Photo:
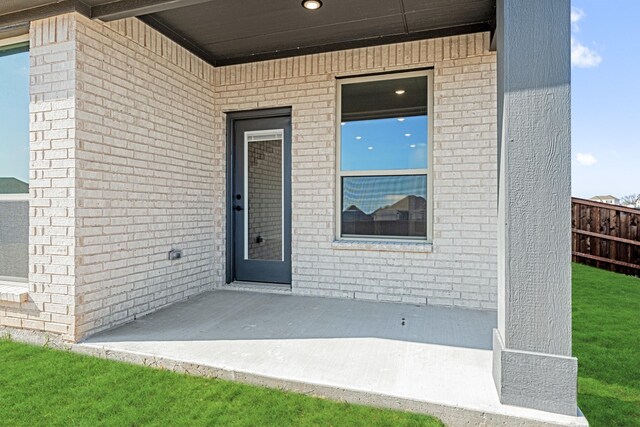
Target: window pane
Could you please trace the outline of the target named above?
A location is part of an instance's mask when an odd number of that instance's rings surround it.
[[[25,280],[28,274],[28,207],[29,123],[29,55],[26,46],[13,47],[0,47],[0,193],[2,197],[0,204],[0,280]]]
[[[427,77],[415,77],[360,83],[346,84],[342,86],[341,112],[341,171],[378,170],[426,169],[428,164],[427,151],[428,153],[427,136],[428,123],[427,100]]]
[[[7,280],[25,279],[28,275],[28,234],[29,204],[28,200],[0,200],[0,281]]]
[[[393,236],[426,237],[427,175],[409,175],[407,176],[392,176],[342,177],[342,235]]]
[[[427,115],[401,118],[363,120],[359,121],[345,122],[341,127],[341,171],[378,170],[427,169]]]
[[[248,201],[248,228],[247,237],[248,259],[257,260],[282,260],[283,241],[282,206],[283,193],[282,180],[282,139],[248,142],[247,164],[248,172],[248,192],[246,196]]]
[[[13,177],[23,182],[28,182],[29,147],[29,55],[27,51],[17,53],[7,54],[13,50],[0,51],[0,177]]]

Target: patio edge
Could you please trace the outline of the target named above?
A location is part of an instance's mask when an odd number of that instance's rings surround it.
[[[81,343],[72,345],[71,350],[77,353],[112,360],[193,375],[230,381],[300,393],[308,396],[328,399],[341,402],[424,414],[438,418],[448,426],[481,426],[486,427],[507,425],[517,427],[569,426],[574,427],[588,427],[588,422],[584,416],[570,417],[559,415],[560,418],[571,419],[557,422],[544,421],[539,419],[519,417],[440,404],[351,389],[284,379],[178,360],[167,357],[131,351],[110,349],[100,344],[85,344]]]

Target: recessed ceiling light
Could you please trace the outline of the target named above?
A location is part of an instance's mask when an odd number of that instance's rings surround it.
[[[345,122],[341,122],[341,124],[343,127],[346,123]]]
[[[397,119],[400,123],[401,122],[405,121],[405,118],[399,118]]]
[[[358,140],[361,140],[363,138],[360,136],[356,136],[357,141]]]
[[[302,6],[306,9],[311,10],[315,10],[319,9],[322,5],[322,2],[319,0],[306,0],[302,1]]]
[[[411,148],[415,148],[416,146],[416,144],[411,144],[410,146]]]
[[[368,150],[373,150],[373,148],[374,147],[370,146],[369,145]]]
[[[405,133],[405,135],[404,133],[405,137],[410,137],[411,135],[411,133]]]
[[[405,93],[405,90],[401,89],[397,90],[394,92],[398,95],[401,95]]]

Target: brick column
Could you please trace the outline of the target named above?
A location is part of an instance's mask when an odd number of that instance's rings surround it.
[[[73,340],[75,332],[75,147],[75,57],[76,53],[75,30],[75,20],[73,15],[63,15],[56,18],[32,22],[30,30],[30,98],[30,226],[29,249],[29,302],[24,308],[20,328],[40,330],[61,334],[64,340]]]

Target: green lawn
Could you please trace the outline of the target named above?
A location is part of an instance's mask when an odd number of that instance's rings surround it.
[[[200,425],[293,426],[321,425],[326,426],[441,426],[437,420],[417,415],[333,402],[301,395],[218,380],[183,375],[0,340],[0,426],[70,425],[77,426],[196,426]],[[573,308],[574,354],[579,360],[579,405],[593,426],[640,426],[640,279],[620,275],[580,265],[574,265]]]
[[[573,354],[579,359],[578,399],[580,407],[593,427],[640,426],[640,279],[613,273],[581,265],[573,264]]]
[[[443,426],[436,419],[420,415],[339,403],[292,393],[212,379],[191,376],[83,356],[67,352],[41,348],[0,340],[0,426],[187,426],[377,426]]]

